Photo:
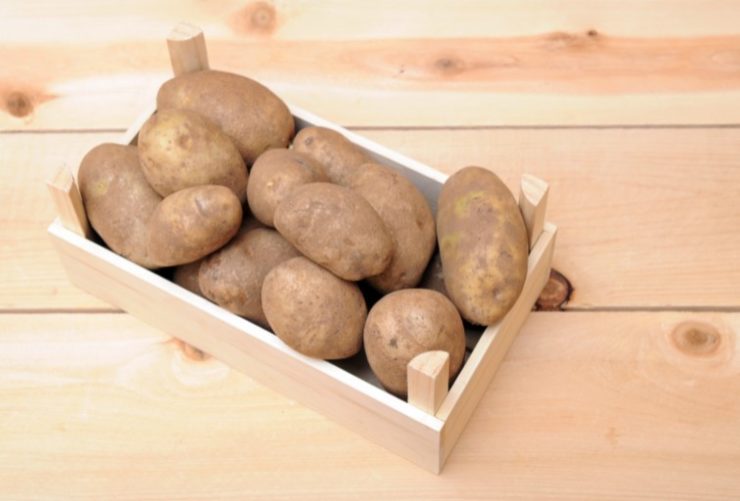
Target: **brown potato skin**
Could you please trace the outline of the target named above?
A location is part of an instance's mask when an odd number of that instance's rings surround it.
[[[474,324],[489,325],[496,323],[508,312],[520,294],[526,277],[528,256],[528,239],[525,225],[516,201],[504,183],[492,171],[479,167],[466,167],[450,177],[443,186],[438,200],[437,229],[445,285],[450,298],[459,309],[463,317]]]
[[[279,264],[266,276],[262,289],[262,304],[269,324],[277,336],[293,349],[308,356],[329,360],[342,359],[358,354],[362,346],[362,333],[367,314],[365,302],[357,284],[343,280],[304,257],[297,257]]]
[[[434,216],[425,197],[414,184],[399,173],[390,168],[379,164],[369,163],[361,166],[351,179],[350,188],[365,198],[381,217],[394,242],[394,250],[392,259],[388,267],[380,274],[368,278],[368,282],[380,292],[386,293],[405,288],[414,287],[418,284],[436,246],[436,233]]]
[[[424,289],[404,289],[386,295],[371,308],[364,329],[364,340],[365,350],[371,369],[383,386],[392,393],[402,396],[407,395],[407,365],[416,356],[426,351],[437,350],[447,351],[450,356],[450,380],[456,375],[462,366],[465,350],[465,335],[462,320],[455,306],[443,295],[435,291]]]
[[[78,176],[79,185],[87,216],[92,226],[111,250],[142,266],[155,269],[157,265],[148,255],[147,245],[148,239],[148,222],[162,198],[148,183],[141,168],[136,147],[109,143],[105,143],[95,147],[86,154],[81,163]]]
[[[199,272],[202,261],[202,259],[179,266],[175,268],[173,276],[173,282],[182,287],[200,296],[204,296],[199,284]]]
[[[256,81],[236,74],[213,70],[204,70],[180,75],[164,83],[160,89],[157,98],[157,110],[176,109],[187,109],[199,113],[219,126],[234,142],[247,164],[251,165],[260,154],[270,148],[287,147],[294,133],[295,125],[293,117],[285,103],[266,87]]]
[[[239,152],[231,139],[214,124],[194,111],[170,109],[158,112],[145,122],[138,135],[138,152],[144,174],[152,187],[161,195],[165,197],[176,191],[191,187],[210,184],[221,185],[230,188],[243,204],[246,200],[246,189],[248,177],[247,169]]]
[[[149,257],[160,266],[174,266],[196,261],[226,244],[238,232],[242,218],[242,208],[238,198],[226,187],[215,185],[206,185],[185,189],[169,195],[157,206],[148,224],[148,247]]]
[[[265,276],[279,264],[301,254],[275,230],[251,225],[244,225],[236,237],[225,246],[204,259],[199,271],[199,283],[205,297],[234,313],[245,317],[265,327],[269,326],[262,307],[261,292]]]
[[[331,182],[344,186],[348,186],[353,174],[364,164],[372,161],[371,157],[341,134],[331,129],[311,126],[300,129],[293,142],[293,150],[304,154],[314,159],[323,166]]]
[[[268,226],[274,227],[274,212],[278,204],[297,186],[314,182],[329,182],[322,166],[312,158],[293,150],[280,148],[268,150],[258,157],[252,167],[250,181],[247,187],[247,198],[251,212],[259,221]]]
[[[280,204],[275,211],[274,222],[279,232],[304,255],[341,278],[354,281],[381,273],[389,265],[393,251],[393,243],[389,233],[382,220],[368,202],[358,194],[347,188],[328,183],[311,183],[295,188]]]

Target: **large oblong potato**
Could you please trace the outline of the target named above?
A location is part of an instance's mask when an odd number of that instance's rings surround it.
[[[465,335],[463,323],[455,306],[443,295],[435,291],[424,289],[404,289],[386,295],[371,308],[364,329],[364,343],[368,361],[373,372],[384,387],[394,394],[405,396],[407,392],[407,365],[416,356],[426,351],[441,350],[449,352],[449,379],[453,378],[461,368],[465,351]]]
[[[350,188],[364,197],[377,212],[388,229],[394,242],[394,250],[392,259],[388,267],[380,274],[368,278],[368,282],[380,292],[386,293],[405,288],[413,287],[418,284],[436,246],[436,234],[434,217],[426,199],[416,186],[399,173],[384,165],[369,163],[362,166],[351,179]]]
[[[271,91],[258,82],[240,75],[216,70],[203,70],[177,76],[163,84],[157,95],[157,110],[176,109],[187,109],[199,113],[220,127],[235,143],[248,165],[251,165],[260,154],[270,148],[287,147],[294,133],[295,125],[293,117],[285,103]]]
[[[148,183],[142,171],[136,147],[109,143],[105,143],[95,147],[86,154],[81,163],[78,176],[79,185],[87,216],[92,226],[111,250],[146,268],[154,268],[158,265],[149,258],[147,249],[148,235],[148,222],[162,198]]]
[[[253,215],[263,224],[274,227],[274,211],[278,204],[297,186],[314,182],[324,182],[329,181],[322,166],[313,159],[301,153],[291,150],[281,148],[268,150],[258,157],[252,167],[250,181],[247,187],[247,195],[249,207]]]
[[[367,314],[365,302],[357,284],[343,280],[304,257],[296,257],[278,265],[265,277],[262,289],[262,304],[269,324],[278,337],[295,350],[308,356],[329,360],[348,358],[359,352],[362,346],[362,333]]]
[[[198,282],[203,293],[206,297],[228,310],[258,323],[263,326],[268,325],[262,306],[261,293],[264,278],[275,266],[291,258],[299,256],[299,252],[291,245],[275,230],[255,225],[245,225],[236,236],[225,246],[204,259],[200,268]]]
[[[195,261],[218,249],[228,242],[238,232],[242,218],[242,208],[238,198],[226,187],[215,185],[203,185],[182,190],[169,195],[157,207],[148,223],[148,256],[160,266],[173,266]]]
[[[348,186],[352,177],[361,165],[372,161],[371,157],[356,145],[347,139],[340,133],[328,128],[311,126],[300,129],[293,142],[293,149],[314,159],[324,167],[327,175],[332,182],[344,186]]]
[[[345,280],[358,280],[381,273],[389,265],[393,251],[393,242],[385,225],[377,213],[365,199],[350,189],[328,183],[310,183],[296,188],[278,205],[274,217],[275,226],[285,238],[306,256]]]
[[[479,325],[490,325],[501,319],[511,308],[521,292],[526,277],[528,257],[528,239],[525,224],[516,201],[506,186],[492,171],[479,167],[466,167],[452,175],[443,186],[438,199],[437,231],[445,285],[448,294],[466,320]]]
[[[248,176],[244,161],[232,140],[214,124],[194,111],[170,109],[158,112],[145,122],[138,135],[138,146],[139,156],[144,174],[151,185],[159,194],[165,197],[174,192],[191,187],[210,184],[221,185],[230,188],[243,203],[246,199],[246,191]]]

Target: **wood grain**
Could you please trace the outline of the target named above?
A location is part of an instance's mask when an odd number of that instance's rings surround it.
[[[740,318],[737,314],[617,313],[533,313],[511,350],[440,477],[433,476],[306,409],[259,386],[213,359],[193,362],[167,336],[126,315],[3,315],[0,345],[0,426],[4,431],[0,459],[0,483],[6,498],[63,497],[81,499],[286,499],[345,499],[349,491],[355,497],[421,499],[480,498],[602,499],[617,498],[709,500],[736,499],[740,494],[737,478],[740,444],[737,417],[740,413]]]
[[[137,1],[113,10],[107,4],[11,2],[0,10],[0,61],[0,128],[6,130],[120,128],[129,124],[142,104],[142,92],[161,83],[170,73],[164,38],[181,18],[204,28],[213,67],[245,73],[267,83],[288,100],[344,125],[462,126],[473,125],[634,124],[740,124],[740,37],[735,20],[740,18],[740,1],[685,2],[601,2],[591,5],[574,1],[555,5],[539,0],[524,2],[394,2],[268,2],[264,1],[204,3],[193,0],[182,3]]]
[[[440,130],[357,130],[363,135],[448,173],[471,163],[492,167],[515,192],[522,173],[531,173],[551,183],[548,217],[561,228],[553,266],[565,274],[575,289],[567,308],[667,308],[705,307],[740,308],[740,267],[726,265],[737,261],[740,244],[740,199],[736,196],[740,182],[740,129],[578,129],[538,130],[534,129]],[[0,134],[0,151],[9,152],[4,168],[0,170],[0,194],[8,207],[0,218],[4,242],[0,247],[0,306],[5,309],[108,308],[104,304],[70,286],[44,232],[53,217],[53,208],[42,183],[62,163],[74,168],[87,150],[99,142],[117,140],[115,133],[92,134]]]

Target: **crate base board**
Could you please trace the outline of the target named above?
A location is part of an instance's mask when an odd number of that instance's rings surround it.
[[[67,229],[57,220],[48,229],[70,281],[76,286],[128,312],[146,322],[210,354],[268,387],[324,415],[364,437],[434,473],[439,473],[492,376],[547,280],[554,245],[555,227],[548,224],[530,255],[528,278],[523,291],[512,311],[500,324],[487,328],[477,346],[436,416],[424,412],[330,363],[306,357],[290,349],[271,333],[221,308],[154,273]]]

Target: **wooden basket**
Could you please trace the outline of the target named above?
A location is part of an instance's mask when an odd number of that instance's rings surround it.
[[[184,289],[155,273],[131,262],[89,239],[90,231],[79,192],[73,176],[65,169],[48,183],[59,217],[49,226],[49,232],[71,282],[78,287],[219,359],[263,384],[319,412],[365,437],[435,473],[439,472],[548,278],[555,243],[556,227],[544,221],[548,186],[542,180],[526,175],[522,178],[519,204],[524,216],[531,242],[527,278],[522,292],[511,311],[496,325],[488,327],[480,336],[456,379],[448,391],[446,380],[447,353],[427,351],[409,363],[409,394],[408,403],[380,389],[367,371],[351,372],[329,362],[310,358],[295,352],[270,332]],[[400,171],[419,187],[435,211],[437,196],[446,176],[426,166],[294,106],[289,106],[298,129],[311,125],[327,127],[340,132],[379,162]],[[203,32],[193,26],[180,25],[169,35],[168,46],[174,74],[209,68]],[[157,110],[153,98],[152,103],[119,141],[123,144],[134,144],[140,127]]]

